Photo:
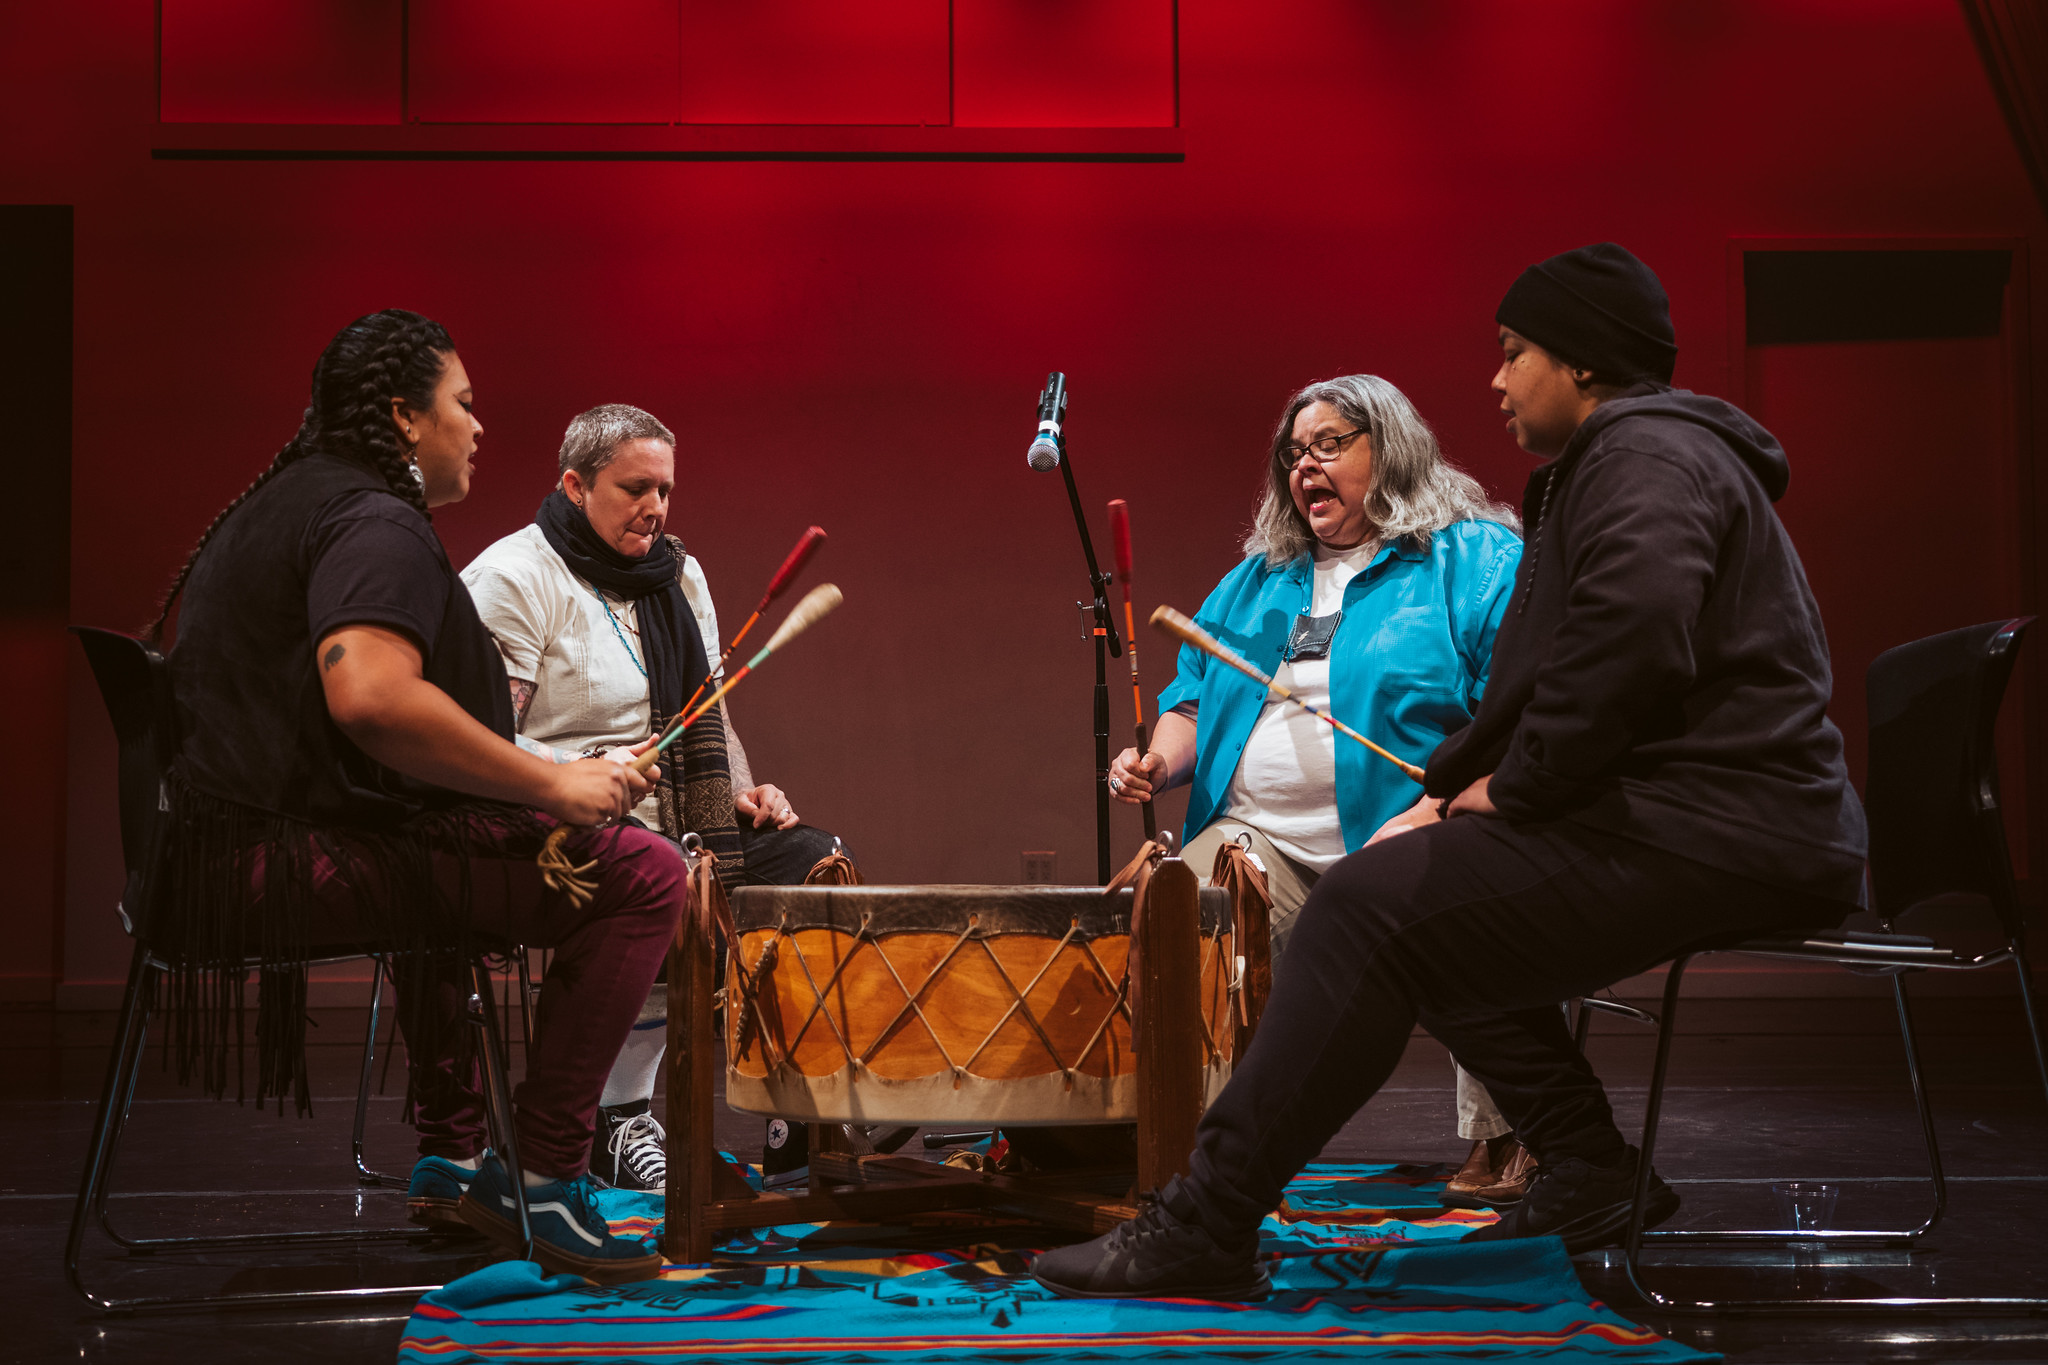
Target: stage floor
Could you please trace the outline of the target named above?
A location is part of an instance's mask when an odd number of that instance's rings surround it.
[[[1675,1226],[1750,1225],[1772,1216],[1770,1182],[1793,1176],[1841,1183],[1840,1223],[1916,1223],[1925,1201],[1915,1128],[1886,996],[1865,1000],[1695,1001],[1679,1043],[1659,1168],[1687,1201]],[[0,1360],[390,1361],[407,1314],[404,1304],[385,1303],[360,1314],[187,1314],[139,1320],[93,1318],[63,1282],[60,1253],[105,1055],[108,1016],[9,1008],[0,1031],[0,1255],[13,1270],[0,1294]],[[1846,1250],[1794,1269],[1789,1255],[1694,1251],[1661,1282],[1706,1294],[1825,1289],[1843,1294],[2047,1295],[2048,1104],[2033,1081],[2015,1007],[2007,999],[1928,999],[1918,1007],[1951,1186],[1950,1217],[1921,1254]],[[315,1012],[315,1119],[305,1122],[196,1099],[153,1068],[145,1074],[116,1178],[115,1217],[132,1234],[159,1235],[403,1222],[400,1193],[353,1190],[345,1176],[362,1015],[339,1010]],[[1577,1261],[1589,1291],[1668,1335],[1741,1362],[2048,1360],[2048,1321],[1837,1318],[1804,1322],[1666,1320],[1634,1309],[1619,1277],[1596,1252]],[[1453,1160],[1466,1147],[1452,1135],[1449,1062],[1434,1041],[1417,1037],[1390,1086],[1326,1149],[1326,1160]],[[1639,1123],[1649,1035],[1604,1019],[1591,1045],[1626,1130]],[[197,1291],[227,1283],[227,1269],[161,1266],[143,1283],[102,1240],[89,1253],[89,1275],[118,1293]],[[423,1264],[415,1252],[366,1253],[358,1267],[393,1284],[454,1277],[478,1263],[456,1254]],[[394,1173],[410,1164],[393,1071],[393,1093],[372,1102],[371,1162]],[[720,1108],[720,1144],[757,1157],[761,1122]],[[294,1287],[336,1262],[331,1252],[236,1286]]]

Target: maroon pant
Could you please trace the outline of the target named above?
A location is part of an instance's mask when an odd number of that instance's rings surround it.
[[[566,848],[577,864],[596,861],[597,895],[579,910],[545,884],[533,858],[533,835],[509,827],[480,830],[463,857],[436,855],[435,876],[442,893],[454,904],[467,866],[471,936],[479,947],[519,945],[556,950],[540,992],[534,1045],[515,1095],[515,1129],[521,1164],[534,1174],[570,1179],[587,1169],[593,1122],[605,1080],[657,976],[690,891],[678,848],[655,832],[630,826],[576,832]],[[473,1051],[464,1045],[466,1006],[471,990],[465,964],[450,956],[399,964],[400,1020],[408,1035],[421,1153],[456,1159],[474,1158],[487,1144],[486,1111]],[[358,936],[357,894],[375,895],[375,888],[354,888],[331,860],[318,856],[313,874],[323,921],[314,927],[315,940]],[[415,1034],[433,1043],[428,1055],[411,1045]]]

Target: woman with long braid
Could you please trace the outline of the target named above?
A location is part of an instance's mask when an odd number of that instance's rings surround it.
[[[190,964],[173,984],[182,1069],[201,1063],[216,1095],[225,1089],[226,1049],[246,959],[261,958],[257,1101],[291,1087],[305,1110],[304,963],[324,951],[371,943],[397,952],[401,1026],[407,1037],[420,1150],[409,1201],[416,1222],[468,1226],[515,1245],[510,1179],[526,1183],[537,1258],[547,1270],[613,1283],[653,1275],[659,1259],[610,1233],[592,1206],[587,1160],[600,1086],[659,967],[688,893],[674,846],[637,826],[581,829],[569,851],[601,876],[597,897],[580,910],[544,885],[532,856],[556,823],[599,828],[627,814],[651,784],[620,761],[548,762],[516,746],[509,688],[499,655],[431,526],[429,510],[466,496],[478,435],[469,379],[445,329],[418,314],[389,309],[350,323],[320,355],[302,428],[251,486],[214,520],[180,574],[151,633],[158,638],[183,593],[170,665],[183,743],[167,787],[172,826],[157,864],[147,935]],[[489,1153],[475,1061],[465,1046],[463,956],[471,947],[557,947],[514,1120],[523,1173],[510,1173]]]

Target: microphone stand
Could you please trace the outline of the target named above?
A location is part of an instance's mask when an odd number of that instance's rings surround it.
[[[1107,677],[1107,658],[1122,658],[1122,647],[1109,609],[1107,590],[1112,578],[1100,570],[1067,453],[1064,431],[1057,437],[1060,450],[1060,469],[1086,560],[1093,596],[1092,602],[1077,602],[1077,608],[1085,615],[1092,613],[1095,673],[1093,709],[1098,884],[1107,885],[1112,874],[1110,822],[1110,798],[1107,786],[1109,770],[1109,693]]]

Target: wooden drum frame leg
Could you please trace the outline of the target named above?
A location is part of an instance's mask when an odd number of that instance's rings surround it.
[[[669,1157],[661,1254],[671,1263],[702,1263],[710,1259],[714,1231],[705,1206],[718,1197],[717,1165],[721,1164],[713,1134],[713,1090],[719,1049],[712,1022],[714,951],[702,910],[693,900],[678,924],[668,963],[668,1028],[666,1110]]]
[[[1135,888],[1131,939],[1134,1049],[1138,1083],[1137,1184],[1139,1191],[1161,1189],[1173,1176],[1185,1176],[1203,1104],[1200,1010],[1199,887],[1195,874],[1181,859],[1168,857],[1139,872]]]

